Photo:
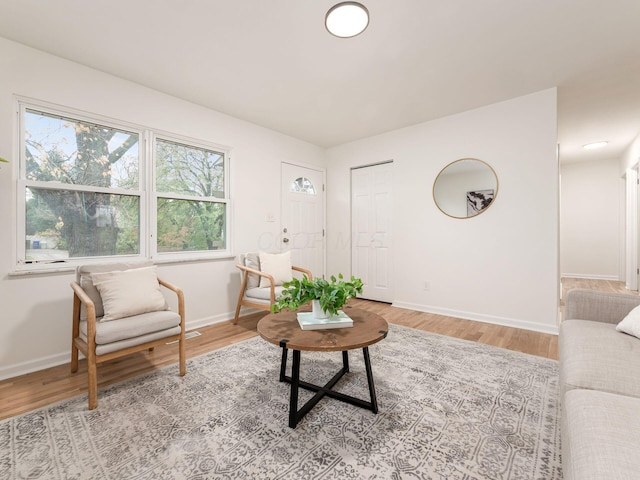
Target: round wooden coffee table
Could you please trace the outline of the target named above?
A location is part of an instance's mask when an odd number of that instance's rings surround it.
[[[270,314],[262,318],[257,325],[258,332],[263,339],[282,348],[282,356],[279,381],[290,383],[291,387],[290,400],[289,427],[295,428],[298,423],[325,395],[378,413],[378,408],[368,347],[387,337],[388,325],[385,319],[376,314],[347,306],[343,310],[353,321],[353,327],[317,330],[301,330],[297,320],[297,312],[284,311],[276,314]],[[300,351],[310,351],[327,352],[342,351],[343,366],[326,385],[320,386],[300,380]],[[335,385],[349,369],[348,350],[362,348],[371,401],[367,401],[332,390]],[[317,393],[298,410],[298,397],[299,387]],[[290,377],[285,374],[289,349],[293,351],[293,363]]]

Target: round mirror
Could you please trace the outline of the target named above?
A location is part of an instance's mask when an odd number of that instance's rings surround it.
[[[498,180],[494,170],[485,162],[477,159],[469,158],[465,158],[452,162],[441,170],[434,183],[433,190],[434,201],[440,210],[447,215],[456,218],[466,218],[473,217],[483,212],[493,203],[498,191]]]

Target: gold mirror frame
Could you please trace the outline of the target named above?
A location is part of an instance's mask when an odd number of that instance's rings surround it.
[[[441,169],[433,184],[432,193],[434,202],[440,211],[444,214],[452,218],[461,219],[473,218],[485,212],[493,205],[498,194],[499,186],[498,176],[493,168],[485,161],[474,158],[461,158],[450,163]],[[483,179],[474,183],[479,188],[464,187],[465,183],[461,182],[461,190],[455,195],[460,195],[464,192],[466,196],[460,198],[459,202],[464,202],[461,207],[456,198],[456,206],[452,208],[448,206],[441,192],[442,188],[438,189],[438,180],[442,186],[442,179],[447,175],[452,174],[460,174],[469,173],[469,170],[465,171],[462,167],[462,162],[473,165],[472,170],[478,171],[488,178]],[[474,213],[468,210],[474,208],[468,204],[477,205],[477,200],[487,204]],[[474,194],[475,202],[470,202],[469,193]],[[492,190],[491,197],[488,201],[486,197]],[[464,209],[467,209],[466,216],[461,213]],[[492,183],[489,179],[490,173],[492,177]],[[469,181],[467,177],[464,181]]]

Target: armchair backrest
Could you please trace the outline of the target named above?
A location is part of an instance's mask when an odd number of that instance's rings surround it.
[[[76,281],[90,298],[93,302],[95,306],[96,317],[102,317],[104,314],[102,299],[98,290],[94,285],[91,276],[92,273],[99,273],[128,270],[135,268],[148,267],[154,264],[150,261],[134,261],[130,262],[106,263],[82,265],[76,268]],[[86,311],[82,305],[80,316],[82,320],[86,319]]]
[[[240,254],[239,257],[239,264],[256,270],[261,270],[260,266],[259,253],[251,252],[250,253]],[[249,273],[248,275],[246,289],[249,289],[258,287],[260,283],[260,278],[258,275]]]

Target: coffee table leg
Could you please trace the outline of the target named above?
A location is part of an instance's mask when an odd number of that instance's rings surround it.
[[[285,345],[282,348],[282,357],[279,382],[284,382],[286,378],[286,369],[288,354],[288,350]]]
[[[346,350],[342,352],[343,360],[343,369],[345,373],[348,373],[349,371],[349,367],[348,350],[347,352]]]
[[[368,347],[364,347],[363,350],[364,361],[365,365],[368,383],[371,401],[371,409],[374,413],[378,414],[378,408],[376,395],[373,377],[369,354]]]
[[[290,401],[289,428],[295,428],[297,424],[298,406],[299,377],[300,363],[300,350],[293,350],[293,357],[291,381]]]

